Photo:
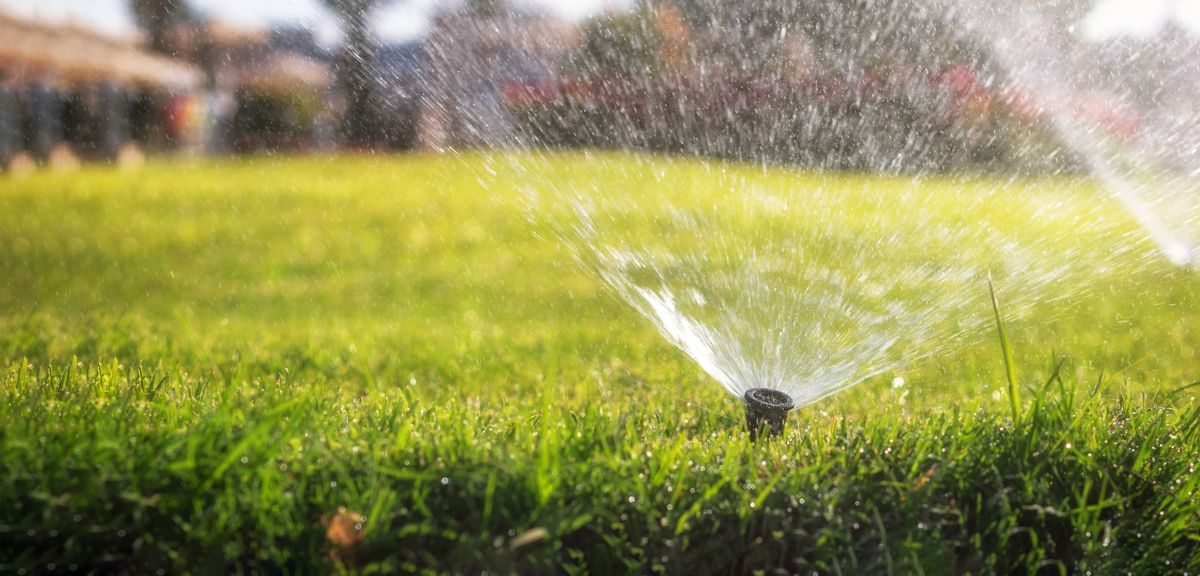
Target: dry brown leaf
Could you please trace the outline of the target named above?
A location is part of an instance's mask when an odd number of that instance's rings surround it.
[[[339,507],[337,513],[323,522],[326,527],[326,536],[330,543],[341,551],[346,551],[353,547],[363,540],[365,536],[365,517],[358,513],[349,511],[343,507]]]

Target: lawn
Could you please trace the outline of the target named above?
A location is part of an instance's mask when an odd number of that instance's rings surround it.
[[[0,181],[0,573],[1200,573],[1200,276],[1130,251],[1142,236],[1122,213],[1088,181],[924,178],[916,187],[906,179],[729,167],[739,182],[885,195],[895,190],[937,200],[954,217],[987,222],[1017,238],[1040,237],[1041,258],[1071,263],[1058,287],[997,282],[1008,316],[1020,391],[1020,415],[1013,418],[1004,365],[994,330],[978,330],[899,369],[792,413],[786,435],[757,445],[748,441],[741,405],[572,259],[544,222],[531,222],[522,210],[521,181],[490,176],[481,157],[284,158],[153,164],[132,173],[107,168]],[[655,174],[694,189],[672,191],[721,203],[700,162],[566,155],[537,163],[549,183]],[[975,194],[972,212],[953,215],[955,202]]]

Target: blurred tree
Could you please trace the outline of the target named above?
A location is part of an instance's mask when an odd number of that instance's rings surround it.
[[[148,44],[151,50],[168,55],[175,55],[179,49],[176,36],[176,25],[191,19],[192,14],[186,0],[130,0],[130,9],[137,24],[146,35]]]
[[[376,46],[369,29],[369,15],[374,9],[387,0],[324,0],[324,2],[340,19],[344,36],[342,52],[338,62],[337,70],[347,102],[342,130],[344,140],[353,146],[373,147],[381,144],[384,139],[381,127],[374,74],[374,65]]]
[[[934,67],[980,53],[956,29],[957,23],[928,2],[912,0],[652,0],[676,5],[686,21],[704,37],[707,58],[727,61],[737,67],[758,71],[764,62],[771,62],[785,39],[800,34],[811,44],[817,57],[827,69],[851,76],[863,73],[866,68],[884,63],[917,63]]]
[[[664,41],[661,32],[656,28],[653,10],[644,6],[632,12],[607,14],[590,19],[583,24],[581,30],[583,41],[573,57],[572,63],[576,73],[586,77],[637,79],[658,75],[663,65],[660,53]]]

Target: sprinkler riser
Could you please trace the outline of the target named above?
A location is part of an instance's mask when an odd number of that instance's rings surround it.
[[[751,440],[757,440],[760,434],[765,434],[768,439],[782,434],[785,428],[788,413],[794,406],[794,401],[787,394],[777,390],[762,388],[751,388],[742,396],[746,404],[746,415],[747,427]]]

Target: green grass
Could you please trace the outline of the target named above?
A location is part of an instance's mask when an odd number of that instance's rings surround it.
[[[157,164],[129,174],[99,168],[0,183],[0,573],[447,572],[731,574],[756,571],[812,574],[1177,573],[1200,572],[1200,430],[1199,377],[1200,277],[1161,264],[1074,280],[1072,306],[1047,301],[1005,325],[1020,381],[991,332],[912,365],[897,389],[889,373],[793,414],[785,437],[757,446],[747,441],[741,406],[572,263],[564,249],[521,215],[511,181],[480,191],[476,159],[412,158],[287,159]],[[1094,207],[1107,215],[1103,235],[1063,235],[1061,250],[1078,258],[1069,241],[1109,254],[1136,235],[1133,225],[1084,181],[1019,182],[974,216],[1020,232],[1029,224],[1021,210],[1053,205],[1065,221]],[[900,180],[733,168],[752,181],[821,182],[825,191],[901,188]],[[627,157],[598,162],[567,155],[548,164],[565,178],[598,178]],[[966,182],[926,181],[916,194],[981,193],[995,184],[980,178]],[[680,181],[704,181],[697,162],[663,162],[657,167]],[[336,546],[326,532],[346,521],[350,546]],[[980,314],[992,314],[983,284]]]

